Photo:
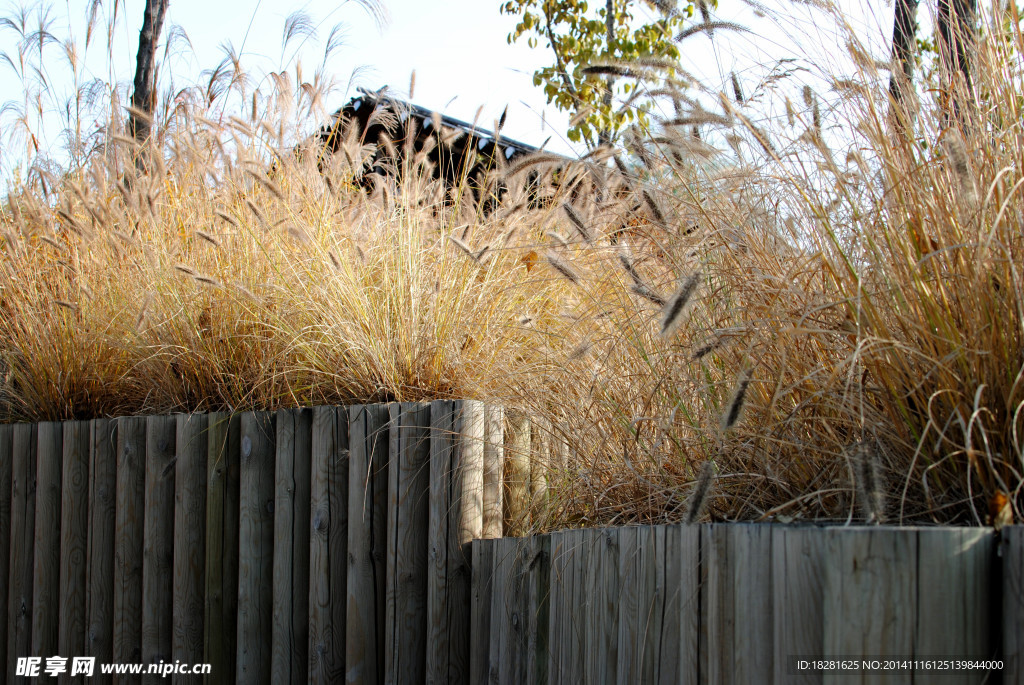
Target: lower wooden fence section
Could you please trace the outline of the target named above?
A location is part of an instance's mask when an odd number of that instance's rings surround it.
[[[986,682],[984,671],[867,673],[856,676],[807,672],[797,662],[823,658],[883,659],[1003,659],[1002,683],[1024,684],[1024,529],[959,529],[827,528],[721,524],[565,531],[525,538],[500,538],[505,527],[520,531],[545,507],[548,469],[565,457],[558,442],[519,417],[473,402],[439,401],[228,414],[219,413],[0,426],[0,602],[8,617],[0,623],[0,684],[17,682],[24,657],[67,658],[60,683],[141,683],[195,683],[719,683]],[[104,664],[157,664],[156,674],[102,673]],[[71,657],[96,657],[93,677],[71,676]],[[207,676],[174,672],[178,665],[210,664]]]
[[[472,683],[751,683],[1024,683],[1024,527],[1005,528],[1000,543],[991,529],[782,526],[778,525],[706,524],[563,531],[535,537],[480,540],[473,542]],[[848,660],[830,672],[811,672],[821,659]],[[1003,661],[1003,669],[990,672],[980,662]]]

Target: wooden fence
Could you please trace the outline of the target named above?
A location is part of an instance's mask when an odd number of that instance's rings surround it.
[[[211,663],[210,683],[653,683],[912,682],[907,673],[857,677],[796,673],[793,659],[826,656],[980,657],[1004,659],[1003,682],[1024,684],[1024,528],[1010,527],[1000,538],[983,529],[824,528],[746,525],[657,526],[560,532],[528,538],[500,538],[505,526],[521,530],[545,506],[545,464],[522,457],[530,449],[560,463],[563,450],[519,418],[474,402],[438,401],[232,414],[219,413],[0,426],[0,595],[9,617],[0,623],[0,683],[14,682],[17,657],[95,656],[98,663]],[[88,682],[160,682],[160,676],[112,676],[96,673]],[[983,682],[978,672],[946,679],[950,682]],[[174,675],[171,682],[202,682],[202,677]]]
[[[470,640],[470,541],[485,534],[501,535],[502,412],[474,402],[428,402],[232,414],[219,413],[0,426],[0,598],[7,603],[8,620],[0,625],[0,682],[14,682],[17,657],[95,656],[97,663],[211,663],[210,683],[467,682]],[[89,682],[160,682],[159,675],[111,678],[97,673]],[[174,682],[201,682],[199,676],[175,676]]]
[[[473,683],[699,683],[703,684],[985,682],[1024,683],[1024,527],[1005,528],[1000,543],[990,529],[783,526],[779,525],[703,524],[564,531],[533,537],[474,541],[471,677]],[[886,659],[1004,660],[1004,671],[960,670],[948,663],[887,672]],[[878,670],[849,673],[800,671],[798,662],[824,658],[880,661]]]

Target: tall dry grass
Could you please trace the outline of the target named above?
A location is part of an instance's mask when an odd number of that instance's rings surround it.
[[[369,195],[351,182],[363,150],[353,149],[321,171],[312,157],[291,151],[302,131],[285,126],[284,103],[311,99],[279,77],[276,108],[244,108],[232,119],[195,102],[165,119],[148,174],[134,178],[133,149],[111,118],[106,143],[75,169],[55,176],[38,170],[9,194],[2,217],[4,241],[0,266],[0,357],[4,366],[3,411],[12,420],[438,397],[472,397],[524,410],[545,430],[535,455],[547,465],[547,503],[535,509],[534,527],[685,519],[926,521],[985,524],[993,513],[1021,515],[1024,315],[1019,269],[1022,246],[1021,35],[1014,17],[1002,39],[980,41],[968,122],[952,122],[941,79],[911,96],[913,120],[894,128],[886,74],[864,59],[860,78],[833,84],[843,99],[829,102],[815,92],[705,93],[699,110],[675,115],[653,134],[628,137],[629,150],[601,151],[575,168],[584,192],[562,191],[547,208],[532,210],[516,196],[485,217],[466,193],[452,201],[408,160],[403,186],[384,181]],[[775,96],[788,116],[773,121],[751,104]],[[827,133],[828,122],[846,124],[842,150]],[[1002,17],[984,17],[988,37],[1004,29]],[[522,165],[496,173],[525,175]]]

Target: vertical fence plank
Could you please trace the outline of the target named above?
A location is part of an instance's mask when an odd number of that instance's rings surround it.
[[[821,543],[821,528],[811,527],[779,526],[772,529],[772,570],[775,647],[774,664],[775,682],[814,685],[822,682],[822,674],[812,672],[790,673],[790,658],[810,658],[823,656],[824,599],[823,594],[825,551]]]
[[[267,412],[246,412],[241,415],[239,526],[237,677],[240,681],[257,684],[270,682],[273,594],[274,456],[274,415]]]
[[[16,424],[13,428],[12,449],[11,540],[8,613],[8,620],[7,681],[13,684],[17,657],[33,656],[31,640],[34,563],[33,558],[35,533],[36,501],[36,464],[37,432],[34,424]]]
[[[205,581],[204,602],[204,660],[211,665],[211,672],[205,680],[209,683],[234,682],[236,667],[238,576],[238,552],[240,476],[239,464],[241,415],[224,412],[215,412],[207,415],[207,475]]]
[[[204,593],[206,505],[208,437],[208,416],[204,414],[183,414],[176,417],[176,444],[173,561],[173,623],[172,658],[188,664],[202,663],[204,651]],[[176,683],[199,683],[202,677],[175,674],[172,680]]]
[[[493,547],[486,538],[472,542],[472,584],[470,650],[470,666],[469,683],[489,683],[489,656],[491,625],[491,602],[493,567]]]
[[[310,470],[312,411],[307,409],[278,410],[276,421],[276,445],[274,531],[274,587],[272,683],[305,683],[308,676],[309,612],[308,608],[310,544]]]
[[[637,632],[640,622],[641,609],[639,592],[640,588],[636,560],[638,543],[636,526],[619,529],[619,566],[618,587],[620,603],[618,621],[618,650],[617,673],[619,682],[639,682],[640,655],[636,652],[639,639]]]
[[[659,638],[657,672],[657,683],[667,685],[680,682],[681,649],[681,607],[680,598],[683,585],[683,569],[681,565],[681,545],[680,526],[659,526],[661,532],[659,553],[657,558],[659,591],[661,597],[662,631]]]
[[[990,530],[975,528],[954,528],[932,529],[922,528],[916,532],[918,552],[917,566],[913,580],[917,587],[918,597],[914,655],[924,657],[940,657],[944,655],[957,655],[979,660],[997,659],[996,639],[991,630],[992,620],[990,609],[994,595],[991,585],[994,555],[994,541]],[[958,682],[967,683],[990,682],[992,674],[979,670],[959,675]]]
[[[549,475],[552,469],[551,451],[552,445],[552,437],[550,423],[533,418],[530,422],[529,480],[530,502],[530,517],[531,527],[535,527],[547,518],[549,509],[548,495],[549,481]]]
[[[310,683],[321,684],[340,682],[345,676],[346,638],[345,634],[347,585],[344,571],[347,565],[347,527],[349,467],[348,423],[346,411],[328,407],[318,407],[313,410],[312,442],[310,594],[309,604],[310,620]]]
[[[875,527],[834,529],[822,532],[827,549],[825,569],[824,654],[839,655],[865,655],[874,658],[911,655],[916,637],[917,595],[914,576],[917,565],[917,546],[908,542],[908,529],[881,528]],[[824,675],[823,683],[913,683],[913,674],[907,672]]]
[[[145,504],[146,420],[143,416],[117,419],[116,528],[115,541],[113,650],[115,660],[122,663],[139,663],[142,659],[141,625],[142,618],[144,521]],[[114,682],[138,682],[138,678],[114,677]]]
[[[453,474],[452,459],[455,419],[455,403],[447,400],[436,400],[431,403],[429,520],[428,543],[429,547],[428,592],[428,632],[426,660],[426,670],[427,682],[436,685],[447,682],[449,671],[448,603],[450,598],[447,592],[447,558],[450,530],[448,525],[452,506],[452,484]]]
[[[1024,525],[1014,525],[1001,530],[1002,598],[1001,605],[1003,614],[1002,625],[1002,649],[1005,668],[1003,675],[1003,685],[1024,685]]]
[[[172,661],[173,625],[173,586],[175,451],[176,419],[171,416],[151,416],[146,419],[146,452],[142,606],[142,663],[149,664]],[[160,675],[143,676],[143,682],[159,683]]]
[[[38,433],[37,454],[37,469],[32,625],[32,655],[44,657],[57,655],[59,618],[61,493],[63,425],[58,422],[40,422],[37,426]]]
[[[485,415],[484,424],[483,467],[483,525],[481,538],[497,538],[502,536],[504,531],[503,520],[503,503],[504,485],[503,481],[504,459],[504,410],[499,407],[488,406],[484,408]]]
[[[8,606],[11,554],[12,495],[13,439],[14,425],[0,425],[0,606],[6,611]],[[0,620],[0,685],[7,683],[8,616]]]
[[[551,540],[549,535],[535,536],[519,542],[518,547],[524,554],[520,571],[525,577],[521,584],[523,588],[521,614],[525,618],[526,650],[524,682],[530,684],[545,683],[550,651],[550,642],[548,633],[550,609],[550,599]]]
[[[637,560],[640,585],[641,611],[641,623],[638,629],[639,643],[637,649],[640,656],[641,676],[642,682],[657,683],[659,676],[658,672],[663,624],[665,582],[663,565],[660,563],[664,554],[665,538],[664,528],[659,526],[643,526],[638,531],[638,553]]]
[[[350,455],[348,493],[348,562],[347,577],[346,678],[348,683],[376,683],[384,677],[384,636],[387,530],[387,504],[389,433],[390,415],[387,405],[354,405],[348,409]]]
[[[600,682],[618,673],[619,627],[619,529],[602,529],[597,531],[588,565],[591,570],[593,584],[587,586],[590,602],[587,616],[589,629],[585,639],[586,662],[585,667],[585,682]]]
[[[114,588],[117,473],[117,455],[116,420],[96,419],[90,422],[88,480],[87,603],[87,628],[84,655],[93,656],[99,664],[113,661]],[[93,676],[97,683],[109,683],[113,680],[109,674],[103,674],[97,669]]]
[[[390,433],[390,463],[388,475],[388,534],[385,649],[386,653],[385,682],[389,684],[423,683],[425,679],[427,612],[427,542],[430,511],[429,506],[430,476],[430,404],[396,403],[388,406],[392,425]]]
[[[565,609],[568,603],[564,595],[567,588],[566,578],[570,571],[566,549],[566,531],[555,531],[549,534],[551,549],[550,571],[549,618],[549,644],[547,682],[552,683],[562,682],[562,674],[565,667],[563,663],[564,657],[567,618]]]
[[[89,483],[90,424],[86,421],[71,421],[63,423],[63,454],[60,561],[60,576],[59,629],[57,654],[68,657],[85,654],[87,585],[88,489]],[[73,682],[69,670],[59,677],[60,682]],[[73,680],[81,682],[81,677]]]
[[[700,683],[700,652],[703,647],[701,643],[701,538],[702,525],[680,525],[678,529],[680,546],[679,551],[679,603],[672,606],[678,607],[680,619],[680,638],[678,645],[680,659],[678,683]]]
[[[491,629],[489,653],[489,682],[504,685],[525,683],[524,670],[526,662],[526,635],[528,623],[527,615],[522,613],[523,606],[528,599],[524,583],[526,576],[522,573],[526,539],[504,538],[494,541],[491,607]]]
[[[507,535],[525,535],[530,525],[530,485],[531,435],[530,422],[525,413],[518,410],[510,410],[505,413],[507,428],[504,438],[505,465],[504,470],[504,526]]]

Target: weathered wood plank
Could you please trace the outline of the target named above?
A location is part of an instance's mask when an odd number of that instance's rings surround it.
[[[278,410],[276,421],[276,446],[274,528],[274,598],[271,679],[274,683],[305,683],[308,677],[309,615],[310,503],[312,411],[307,409]]]
[[[550,642],[548,632],[550,617],[551,540],[549,535],[531,537],[521,542],[517,546],[523,556],[520,570],[524,575],[521,614],[525,619],[526,653],[524,683],[545,683],[550,650]]]
[[[683,655],[681,651],[682,641],[681,631],[682,627],[681,602],[682,589],[685,584],[683,577],[684,571],[681,561],[681,527],[676,525],[658,527],[661,531],[661,543],[660,552],[657,562],[659,566],[658,573],[659,593],[662,598],[662,621],[657,668],[657,683],[667,685],[680,682]]]
[[[204,414],[181,414],[176,417],[176,445],[173,562],[173,621],[172,654],[174,660],[189,664],[203,663],[204,650],[204,582],[206,543],[205,539],[208,438],[208,416]],[[200,683],[201,676],[175,674],[171,680],[175,683]]]
[[[387,405],[352,405],[348,410],[350,455],[348,493],[348,562],[347,577],[346,678],[348,683],[376,683],[384,677],[384,638],[387,531],[387,497],[390,415]]]
[[[113,661],[114,590],[117,474],[117,421],[108,419],[96,419],[90,422],[90,450],[88,456],[87,584],[86,631],[83,655],[94,656],[98,662],[108,663]],[[96,683],[112,683],[112,677],[95,670],[93,677]]]
[[[994,593],[991,582],[995,552],[993,535],[989,530],[976,528],[952,528],[932,529],[922,528],[916,532],[918,552],[916,582],[918,598],[915,640],[912,654],[924,658],[955,655],[980,660],[998,659],[996,641],[991,629]],[[992,675],[981,670],[957,674],[959,683],[979,683],[991,681]],[[927,673],[920,673],[917,678],[927,677]]]
[[[451,504],[448,519],[449,527],[446,578],[448,633],[448,682],[456,685],[469,682],[469,666],[471,576],[471,541],[481,537],[483,525],[483,462],[485,427],[484,404],[474,401],[461,401],[456,403],[455,430],[451,461],[453,478]]]
[[[489,682],[503,685],[524,683],[527,618],[522,612],[523,606],[527,600],[523,584],[526,577],[522,571],[525,540],[513,538],[502,538],[489,543],[494,545],[492,565],[493,571],[491,606],[491,629],[489,653]]]
[[[428,623],[426,663],[427,683],[445,683],[449,676],[449,603],[451,599],[447,591],[448,557],[454,474],[453,455],[456,403],[445,400],[431,401],[429,521],[428,540],[428,588],[427,603]]]
[[[812,672],[791,672],[793,665],[790,660],[796,658],[824,657],[823,647],[824,603],[823,592],[825,549],[821,542],[822,529],[814,527],[778,526],[772,529],[772,571],[775,645],[774,662],[775,682],[814,685],[821,684],[822,674]]]
[[[313,410],[312,442],[310,594],[309,604],[310,620],[309,679],[314,685],[340,682],[345,678],[347,584],[343,570],[347,567],[349,454],[347,411],[328,407],[318,407]]]
[[[639,642],[636,649],[640,657],[641,682],[658,682],[663,619],[665,606],[664,595],[665,580],[662,559],[664,555],[664,528],[656,526],[641,526],[638,531],[638,552],[637,559],[641,616],[641,623],[638,627]]]
[[[538,419],[532,419],[530,423],[530,451],[529,455],[530,475],[529,487],[530,491],[530,516],[531,528],[535,529],[538,525],[546,520],[549,510],[549,479],[552,473],[551,457],[552,437],[549,423]]]
[[[917,567],[917,545],[907,544],[907,529],[873,527],[832,529],[822,532],[827,549],[825,567],[823,652],[827,655],[863,655],[875,658],[912,655],[916,638],[917,594],[914,579]],[[865,683],[880,684],[913,682],[913,674],[908,672],[853,674],[824,674],[823,683]]]
[[[641,611],[640,584],[637,561],[638,547],[638,531],[636,526],[619,529],[619,553],[618,578],[619,597],[617,677],[619,682],[640,682],[641,654],[637,651],[640,640],[638,632],[641,626]]]
[[[549,534],[551,549],[550,571],[549,618],[549,647],[547,681],[551,683],[562,683],[565,662],[566,638],[568,618],[566,614],[567,600],[565,595],[568,588],[570,571],[566,549],[567,544],[565,531],[554,531]]]
[[[117,420],[116,526],[115,537],[113,655],[115,660],[122,663],[138,663],[142,661],[142,642],[141,638],[142,614],[146,455],[146,417],[126,417]],[[114,683],[139,682],[139,677],[115,676]]]
[[[215,412],[207,415],[207,478],[205,580],[204,660],[211,665],[211,673],[206,679],[207,683],[235,682],[237,648],[238,553],[240,470],[241,415],[224,412]]]
[[[679,664],[679,673],[678,682],[682,684],[695,684],[700,682],[701,623],[701,592],[702,586],[701,563],[701,551],[702,525],[682,525],[678,527],[680,544],[679,553],[679,599],[678,610],[680,619]]]
[[[88,509],[90,438],[90,424],[86,421],[68,421],[63,424],[63,458],[61,514],[59,630],[57,654],[68,657],[84,655],[86,632]],[[70,669],[59,677],[61,683],[81,682],[82,678],[70,678]]]
[[[586,683],[608,682],[617,672],[619,625],[619,528],[596,529],[588,565],[590,569],[587,584],[587,591],[590,598],[587,615],[588,628],[584,642],[586,658],[584,669]]]
[[[774,645],[771,594],[771,527],[766,525],[722,524],[710,526],[707,550],[708,592],[701,611],[708,613],[709,682],[746,683],[773,672]]]
[[[504,411],[501,407],[485,406],[483,460],[483,524],[481,536],[485,538],[497,538],[502,536],[504,531],[503,520],[503,507],[504,485],[503,481],[504,461]]]
[[[531,494],[530,460],[531,444],[531,435],[530,422],[525,413],[518,410],[510,410],[505,413],[507,427],[504,438],[505,467],[504,472],[504,523],[506,534],[518,536],[526,534],[530,526]]]
[[[34,424],[17,424],[13,427],[12,446],[11,541],[8,612],[9,628],[6,670],[8,683],[15,683],[16,658],[33,656],[31,639],[34,568],[34,553],[36,502],[37,432]]]
[[[472,543],[472,578],[470,666],[469,683],[487,683],[489,679],[489,655],[491,628],[491,610],[493,567],[493,547],[485,540],[477,540]]]
[[[0,426],[0,604],[6,612],[8,607],[11,553],[12,496],[13,442],[14,426],[9,424]],[[0,620],[0,665],[0,685],[7,683],[8,615]]]
[[[38,422],[36,507],[34,553],[34,569],[31,641],[33,656],[49,657],[57,654],[58,640],[60,581],[60,541],[62,457],[63,427],[59,422]]]
[[[174,534],[175,452],[176,418],[169,416],[149,416],[146,420],[145,500],[144,531],[141,640],[142,654],[141,661],[146,664],[172,661],[173,637],[173,570]],[[143,675],[142,683],[158,683],[161,678],[157,675]]]
[[[237,678],[247,683],[270,683],[273,593],[274,459],[274,414],[267,412],[244,412],[241,417],[239,525]]]
[[[389,404],[392,425],[390,433],[390,465],[388,475],[388,529],[385,653],[386,651],[385,682],[390,685],[424,683],[426,660],[428,538],[430,477],[430,405],[426,403]]]
[[[1002,650],[1005,668],[1003,675],[1003,685],[1024,685],[1024,526],[1016,525],[1003,528],[1001,532],[1002,596]]]

